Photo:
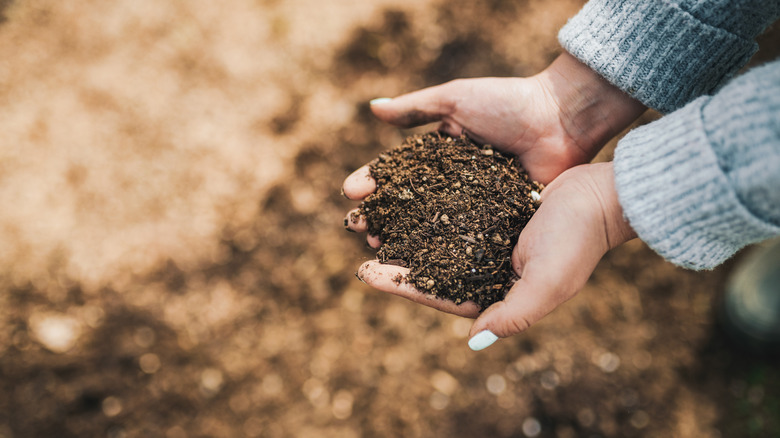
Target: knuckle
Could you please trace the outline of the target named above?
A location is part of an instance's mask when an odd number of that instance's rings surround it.
[[[521,247],[521,243],[519,240],[513,249],[511,261],[513,270],[518,277],[522,277],[523,270],[524,264],[524,252]]]
[[[521,333],[529,328],[531,324],[525,317],[521,316],[516,316],[508,320],[508,330],[510,331],[509,335]]]
[[[500,337],[505,337],[520,333],[526,330],[531,326],[530,322],[525,316],[512,313],[512,308],[505,301],[501,301],[491,306],[495,320],[491,323],[487,323],[488,328]]]

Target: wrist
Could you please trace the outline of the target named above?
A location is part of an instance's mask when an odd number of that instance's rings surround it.
[[[564,52],[536,77],[559,108],[560,123],[572,141],[589,159],[594,157],[604,144],[627,127],[646,110],[646,106],[607,81],[594,71],[567,52]]]
[[[626,218],[619,200],[617,190],[614,173],[613,163],[611,161],[604,163],[595,163],[592,166],[595,171],[594,177],[598,180],[596,186],[601,190],[598,197],[601,203],[607,241],[608,249],[612,249],[627,241],[637,237],[636,233]]]

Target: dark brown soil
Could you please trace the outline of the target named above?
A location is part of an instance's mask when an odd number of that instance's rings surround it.
[[[381,155],[370,163],[371,174],[377,182],[377,191],[364,200],[359,210],[367,219],[370,234],[378,236],[383,244],[377,255],[381,262],[407,266],[411,271],[407,278],[399,281],[410,281],[419,289],[457,303],[472,300],[483,309],[502,299],[516,279],[511,266],[511,253],[520,233],[538,207],[531,196],[531,191],[541,192],[542,186],[529,178],[527,173],[516,163],[513,157],[495,150],[489,145],[478,145],[465,136],[455,138],[436,133],[408,137],[399,147]]]

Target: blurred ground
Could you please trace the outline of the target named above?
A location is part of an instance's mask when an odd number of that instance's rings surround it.
[[[138,436],[369,437],[777,436],[780,432],[780,372],[774,366],[730,349],[713,324],[713,304],[733,263],[709,273],[689,273],[667,264],[636,240],[612,252],[602,262],[584,292],[526,333],[474,354],[465,345],[470,322],[374,292],[353,278],[355,267],[373,255],[355,236],[344,233],[340,222],[351,204],[338,195],[342,177],[407,135],[371,119],[365,102],[459,77],[534,74],[558,54],[555,32],[582,4],[578,1],[373,1],[253,0],[166,2],[139,0],[53,2],[0,0],[0,324],[0,437]],[[763,61],[777,56],[778,29],[763,37]]]

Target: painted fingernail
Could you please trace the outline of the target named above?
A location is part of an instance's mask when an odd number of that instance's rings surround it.
[[[360,271],[357,271],[355,274],[356,278],[365,284],[367,283],[362,279],[360,275]]]
[[[471,338],[468,342],[469,347],[474,351],[479,351],[484,349],[490,346],[500,338],[488,330],[483,330]]]
[[[370,101],[370,105],[377,105],[381,104],[386,103],[392,100],[393,99],[389,98],[384,97],[382,98],[377,98]]]

